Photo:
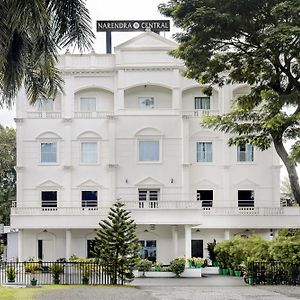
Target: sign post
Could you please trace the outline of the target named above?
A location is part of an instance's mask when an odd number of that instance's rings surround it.
[[[149,30],[158,33],[162,31],[170,31],[170,21],[168,20],[119,20],[115,21],[97,21],[96,26],[98,32],[106,32],[106,52],[110,54],[112,49],[111,42],[111,32],[116,31],[121,32],[140,31],[144,31]]]

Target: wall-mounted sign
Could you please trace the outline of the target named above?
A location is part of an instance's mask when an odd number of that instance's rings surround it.
[[[139,20],[135,21],[131,20],[129,21],[123,20],[120,20],[116,21],[97,21],[97,32],[118,31],[143,31],[150,30],[155,32],[166,31],[170,31],[170,21],[168,20]]]

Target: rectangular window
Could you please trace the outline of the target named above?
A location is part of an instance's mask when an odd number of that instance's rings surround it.
[[[94,97],[81,97],[80,100],[80,111],[85,112],[95,112],[96,110],[96,98]]]
[[[197,190],[197,200],[200,201],[201,201],[202,207],[212,207],[213,205],[213,190]]]
[[[149,140],[145,141],[139,141],[139,161],[159,161],[159,141],[154,141]]]
[[[154,262],[156,261],[156,240],[140,240],[139,242],[141,245],[141,251],[140,255],[142,259],[146,259],[151,261]]]
[[[53,111],[54,105],[54,99],[52,98],[42,98],[38,99],[36,103],[38,111],[44,112],[49,111]]]
[[[81,162],[84,163],[90,164],[97,163],[97,153],[97,143],[95,142],[82,142],[81,145]]]
[[[254,207],[254,191],[252,190],[238,190],[238,207]]]
[[[212,162],[212,142],[197,142],[197,162]]]
[[[139,107],[142,109],[153,109],[154,107],[154,97],[139,97],[138,99],[139,103]]]
[[[57,143],[41,143],[41,162],[44,163],[56,163],[57,161]]]
[[[210,97],[195,97],[195,109],[204,109],[209,110],[210,108]]]
[[[57,191],[42,191],[41,194],[41,206],[44,207],[57,207]]]
[[[240,162],[252,162],[254,158],[254,149],[252,145],[250,144],[244,144],[246,145],[238,146],[237,149],[237,160]]]
[[[97,207],[98,203],[97,191],[82,191],[82,207]]]
[[[157,208],[158,206],[159,194],[160,190],[158,189],[139,189],[139,208]]]

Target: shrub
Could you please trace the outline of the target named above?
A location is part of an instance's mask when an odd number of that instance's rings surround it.
[[[14,282],[15,280],[16,275],[17,271],[16,273],[16,268],[13,266],[8,266],[6,269],[7,278],[9,282]]]
[[[213,242],[211,242],[207,243],[207,248],[209,257],[212,262],[213,263],[217,261],[215,249],[216,244],[217,244],[215,239],[214,238]]]
[[[180,274],[183,273],[184,269],[185,269],[185,265],[186,261],[185,257],[178,257],[171,261],[170,266],[170,268],[169,268],[171,272],[175,273],[176,277],[180,277]]]
[[[142,271],[144,273],[148,271],[151,271],[152,263],[152,262],[146,259],[140,259],[137,264],[136,266],[138,270],[138,271]]]

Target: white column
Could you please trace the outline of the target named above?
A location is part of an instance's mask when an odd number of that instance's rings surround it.
[[[116,112],[119,110],[123,110],[124,108],[124,85],[125,77],[124,70],[119,70],[117,74],[117,77],[115,83],[114,92],[114,111]]]
[[[108,143],[109,153],[109,161],[108,163],[110,175],[110,197],[109,201],[113,201],[113,203],[116,199],[116,181],[117,167],[115,153],[115,123],[116,119],[112,116],[108,116],[108,125],[107,123],[108,129],[108,135],[109,139]]]
[[[66,259],[68,260],[72,254],[71,252],[72,246],[72,233],[70,229],[66,229]]]
[[[18,259],[21,263],[23,260],[23,229],[19,229],[18,234]]]
[[[61,98],[62,100],[61,106],[63,119],[64,118],[69,118],[73,117],[74,107],[74,103],[75,97],[73,88],[74,84],[74,79],[72,76],[66,75],[64,78],[65,83],[64,88],[64,95],[63,93]]]
[[[17,201],[18,207],[22,207],[23,197],[23,152],[22,147],[17,147],[17,155],[16,159],[17,159],[16,163],[17,179]],[[21,145],[23,142],[23,119],[15,118],[16,126],[16,140],[18,145]]]
[[[191,225],[184,225],[185,233],[185,255],[186,259],[190,258],[191,256]]]
[[[185,201],[190,201],[190,194],[189,196],[190,190],[190,162],[189,151],[190,147],[189,138],[189,120],[188,116],[183,116],[182,119],[182,130],[181,134],[182,144],[182,192],[182,200]]]
[[[63,157],[63,170],[64,174],[63,178],[64,184],[64,189],[60,192],[64,195],[61,195],[60,204],[58,205],[65,207],[70,207],[74,206],[74,203],[72,203],[72,168],[71,164],[72,148],[71,140],[72,140],[71,132],[72,126],[72,119],[70,118],[64,118],[63,120],[65,128],[64,139],[64,153],[61,153],[61,157]]]
[[[181,92],[180,88],[174,88],[172,91],[172,109],[178,111],[181,109]]]
[[[225,229],[224,232],[224,238],[225,240],[229,240],[231,236],[230,235],[230,230],[229,229]]]
[[[178,257],[178,226],[176,225],[172,225],[172,236],[173,248],[173,252],[174,258]]]

